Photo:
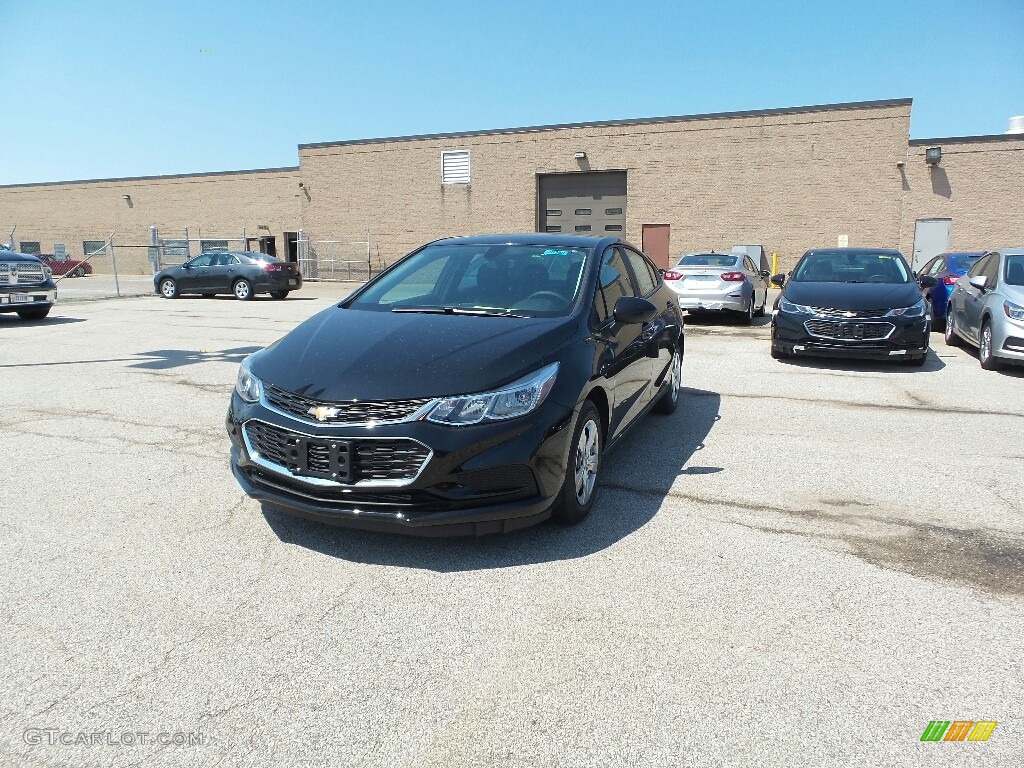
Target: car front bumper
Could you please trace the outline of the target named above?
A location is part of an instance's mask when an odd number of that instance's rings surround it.
[[[1024,362],[1024,322],[1015,320],[999,313],[994,312],[994,320],[992,325],[993,335],[993,354],[1002,360]]]
[[[507,532],[545,521],[565,479],[574,411],[549,400],[530,417],[467,427],[448,427],[422,420],[372,426],[329,426],[301,420],[270,407],[265,401],[249,405],[234,392],[225,423],[231,442],[231,467],[236,480],[247,494],[272,509],[334,525],[423,536],[460,536]],[[263,439],[268,429],[278,435],[282,430],[293,440],[320,444],[336,440],[352,461],[350,478],[341,483],[318,476],[306,476],[299,459],[282,461]],[[366,479],[355,465],[367,444],[379,451],[400,453],[405,447],[428,453],[415,470],[398,479]],[[296,442],[295,452],[309,450]]]
[[[13,312],[25,309],[35,309],[52,306],[56,299],[56,286],[51,280],[47,282],[30,286],[14,285],[9,285],[0,286],[0,312]]]
[[[777,310],[772,317],[772,349],[785,354],[870,359],[897,359],[918,358],[927,354],[929,347],[931,316],[927,314],[914,318],[841,318],[788,313]]]

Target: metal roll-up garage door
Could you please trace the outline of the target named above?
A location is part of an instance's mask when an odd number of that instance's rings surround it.
[[[539,184],[540,206],[539,231],[594,236],[624,236],[626,204],[626,171],[541,175]]]

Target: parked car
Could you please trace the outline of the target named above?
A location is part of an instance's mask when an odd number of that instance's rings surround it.
[[[979,348],[979,362],[984,369],[995,369],[1003,362],[1024,362],[1024,247],[992,251],[980,259],[957,281],[947,306],[946,343],[955,346],[961,339]]]
[[[165,268],[154,276],[154,287],[164,298],[173,299],[185,294],[200,294],[204,296],[212,296],[218,294],[233,294],[238,300],[248,300],[258,293],[269,293],[274,299],[285,299],[290,292],[302,287],[302,278],[297,265],[279,260],[261,253],[224,251],[200,254],[181,265]]]
[[[811,355],[876,359],[897,359],[909,365],[922,365],[928,354],[931,318],[925,301],[906,261],[899,251],[884,249],[841,248],[812,250],[805,253],[787,280],[784,274],[773,275],[772,283],[783,288],[773,310],[771,356],[777,359],[792,355]],[[929,289],[935,283],[934,277],[924,276],[919,284]]]
[[[929,288],[921,288],[922,293],[929,304],[935,330],[944,330],[946,322],[946,309],[952,288],[960,277],[979,259],[984,256],[984,252],[958,252],[939,254],[925,264],[918,273],[918,277],[929,276],[935,279],[935,285]]]
[[[721,311],[741,313],[748,324],[753,318],[764,314],[767,298],[769,271],[758,269],[749,256],[741,253],[711,253],[692,253],[681,256],[675,266],[663,272],[663,277],[667,286],[677,294],[680,307],[692,312]]]
[[[83,277],[92,273],[92,266],[88,262],[71,259],[58,259],[52,254],[35,254],[39,259],[50,268],[54,275],[67,275],[71,277]]]
[[[605,453],[649,410],[673,413],[679,400],[683,349],[683,316],[650,260],[620,239],[543,234],[456,237],[427,244],[397,262],[340,303],[317,314],[241,365],[226,420],[234,475],[246,494],[284,512],[342,525],[429,535],[461,535],[511,531],[552,518],[567,525],[581,521],[591,510]]]
[[[0,249],[0,313],[16,312],[22,320],[40,320],[47,316],[55,301],[56,289],[51,270],[33,255],[17,253],[6,249]]]

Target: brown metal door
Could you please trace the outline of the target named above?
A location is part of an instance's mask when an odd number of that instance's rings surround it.
[[[644,224],[642,228],[642,250],[658,268],[669,269],[669,258],[670,224]]]

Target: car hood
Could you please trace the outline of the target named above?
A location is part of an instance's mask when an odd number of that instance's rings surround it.
[[[0,263],[25,263],[40,264],[43,262],[36,257],[31,255],[8,251],[0,251]]]
[[[499,387],[544,365],[547,356],[573,335],[578,323],[573,317],[525,319],[520,318],[398,313],[345,309],[335,306],[310,318],[274,344],[253,356],[250,362],[253,374],[268,384],[317,399],[329,401],[407,399],[480,392]]]
[[[897,284],[871,283],[804,282],[790,282],[785,285],[782,294],[786,299],[794,303],[809,306],[854,311],[901,308],[912,305],[922,298],[917,283]]]

